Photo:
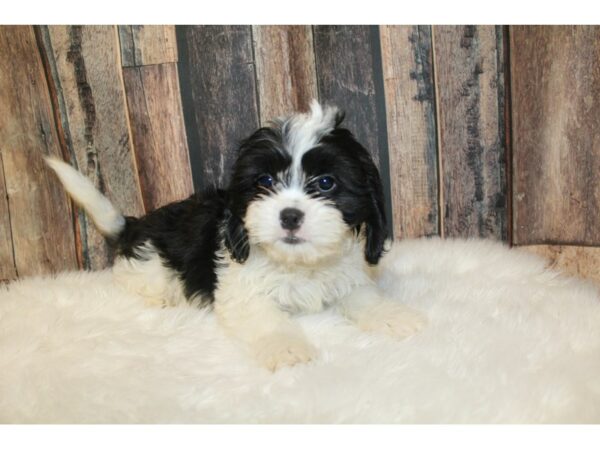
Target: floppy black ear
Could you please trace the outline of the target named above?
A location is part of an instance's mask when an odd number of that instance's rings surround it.
[[[241,219],[234,215],[230,211],[226,211],[224,237],[225,245],[234,260],[239,263],[244,263],[249,255],[249,247],[248,236]]]
[[[388,236],[387,224],[384,203],[383,189],[379,173],[371,158],[367,155],[367,160],[363,161],[366,172],[370,198],[370,209],[365,221],[365,234],[366,238],[365,247],[365,258],[368,263],[375,266],[379,261],[384,251],[384,243]]]

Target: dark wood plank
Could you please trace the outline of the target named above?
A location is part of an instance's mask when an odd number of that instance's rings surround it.
[[[128,67],[177,62],[178,58],[175,30],[175,26],[171,25],[122,25],[118,27],[119,32],[122,64],[124,67]]]
[[[409,238],[439,234],[439,224],[437,146],[434,85],[432,59],[431,26],[381,26],[380,29],[386,104],[392,205],[394,229],[394,237],[399,238]]]
[[[433,26],[433,33],[440,154],[441,158],[442,234],[449,237],[481,237],[508,240],[508,226],[506,167],[507,153],[504,124],[504,46],[502,28],[491,26]]]
[[[0,156],[0,282],[10,280],[17,276],[14,258],[11,227],[10,222],[10,214],[8,202],[8,196],[5,181],[1,153]]]
[[[318,98],[312,35],[312,30],[310,26],[278,26],[253,26],[254,51],[256,58],[256,68],[261,120],[263,124],[272,119],[299,110],[306,111],[311,100]]]
[[[599,245],[600,241],[600,99],[600,26],[516,26],[510,28],[511,46],[514,187],[514,243],[519,244],[559,243],[566,244]]]
[[[92,180],[97,187],[107,195],[121,211],[128,215],[138,216],[144,214],[144,209],[130,135],[120,61],[117,29],[113,26],[52,26],[41,29],[47,36],[43,41],[45,53],[53,69],[51,73],[56,92],[62,101],[57,102],[67,145],[70,162]],[[104,239],[86,217],[79,213],[84,267],[95,269],[103,268],[111,264],[112,254]]]
[[[188,197],[193,191],[193,187],[187,142],[182,112],[177,67],[175,63],[125,68],[123,72],[127,96],[127,101],[132,134],[145,209],[149,211],[168,203]]]
[[[0,102],[0,135],[2,164],[6,188],[14,249],[14,261],[19,277],[73,269],[77,268],[72,217],[68,199],[50,170],[45,166],[42,157],[48,155],[60,157],[61,151],[56,131],[45,73],[33,30],[31,26],[2,26],[0,30]]]
[[[383,103],[383,92],[376,92],[376,70],[381,70],[374,58],[377,52],[377,30],[370,26],[336,26],[314,26],[313,33],[319,95],[321,102],[336,104],[346,112],[345,124],[372,154],[378,165],[381,158],[380,150],[386,146],[384,129],[386,120],[377,104],[378,99]]]
[[[257,105],[251,30],[251,26],[177,26],[180,82],[195,189],[227,185],[230,169],[236,157],[236,150],[240,141],[256,129],[259,123]]]

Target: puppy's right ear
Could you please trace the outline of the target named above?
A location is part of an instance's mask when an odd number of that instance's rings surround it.
[[[231,255],[232,259],[239,263],[244,263],[248,257],[250,248],[248,240],[248,236],[243,223],[240,218],[234,215],[227,209],[225,219],[225,224],[224,237],[225,245]]]

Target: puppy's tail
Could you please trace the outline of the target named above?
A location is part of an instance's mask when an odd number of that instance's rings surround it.
[[[83,208],[90,217],[102,235],[111,238],[116,238],[124,230],[126,222],[124,217],[106,197],[100,192],[96,188],[89,179],[75,169],[70,165],[58,159],[46,156],[45,161],[53,170],[57,175],[66,190],[75,202]]]

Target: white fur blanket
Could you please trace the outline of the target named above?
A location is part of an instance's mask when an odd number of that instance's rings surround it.
[[[600,304],[597,289],[590,283],[566,278],[544,268],[544,261],[535,256],[485,241],[443,241],[435,239],[408,241],[397,244],[383,262],[382,286],[399,301],[425,312],[430,322],[423,332],[405,341],[396,341],[385,336],[364,334],[332,311],[297,318],[321,353],[317,361],[272,373],[257,366],[241,346],[225,337],[211,312],[187,306],[162,309],[145,306],[139,298],[128,295],[112,284],[110,272],[62,274],[54,278],[27,279],[0,289],[0,422],[139,423],[211,423],[215,422],[258,423],[465,423],[600,422]]]

